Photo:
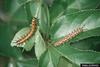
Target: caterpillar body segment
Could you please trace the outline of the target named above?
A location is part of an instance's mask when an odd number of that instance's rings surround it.
[[[36,22],[36,18],[33,18],[32,21],[31,28],[29,32],[25,35],[21,37],[21,38],[16,41],[17,45],[23,44],[24,43],[29,39],[31,38],[33,34],[36,30],[37,26]]]
[[[63,38],[58,41],[54,43],[54,46],[58,46],[64,43],[69,41],[69,40],[73,38],[82,32],[83,32],[83,27],[80,27],[74,30]]]

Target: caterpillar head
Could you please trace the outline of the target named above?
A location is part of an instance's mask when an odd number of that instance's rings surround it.
[[[38,25],[38,19],[34,17],[33,17],[32,21],[32,25]]]

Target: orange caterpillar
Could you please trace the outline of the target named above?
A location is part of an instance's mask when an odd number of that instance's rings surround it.
[[[15,42],[19,45],[25,42],[32,36],[35,31],[37,26],[36,22],[36,18],[33,18],[32,20],[32,24],[31,29],[27,34],[20,39]]]
[[[58,46],[66,42],[67,42],[72,38],[78,35],[79,34],[81,34],[79,33],[83,31],[83,27],[80,27],[76,29],[67,35],[65,37],[54,43],[54,46]]]

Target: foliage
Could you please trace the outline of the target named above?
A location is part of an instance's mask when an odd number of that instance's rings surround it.
[[[11,63],[13,66],[14,67],[47,67],[78,67],[83,63],[100,63],[100,51],[99,47],[100,43],[100,0],[93,0],[95,1],[87,0],[58,0],[60,1],[56,0],[11,0],[9,1],[5,1],[4,3],[5,7],[3,7],[5,11],[6,12],[1,14],[4,16],[0,16],[0,39],[0,55],[9,58],[8,60],[9,61],[4,63],[4,66],[10,67]],[[38,19],[37,24],[37,28],[36,30],[30,39],[25,42],[24,47],[22,43],[21,46],[17,47],[16,48],[17,43],[12,43],[17,40],[26,34],[30,30],[30,26],[33,17],[35,17]],[[64,43],[59,46],[55,47],[54,44],[54,43],[70,33],[70,32],[79,27],[80,27],[83,26],[83,30],[85,30],[75,37]],[[11,47],[14,46],[16,47]]]

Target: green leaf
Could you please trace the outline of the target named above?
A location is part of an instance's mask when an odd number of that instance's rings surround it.
[[[51,34],[55,36],[51,36],[53,37],[53,39],[62,37],[68,34],[74,30],[78,28],[83,26],[83,29],[85,29],[85,31],[91,30],[96,28],[100,27],[99,18],[100,20],[100,13],[99,15],[100,11],[100,10],[81,10],[83,11],[79,11],[71,14],[67,14],[60,17],[55,20],[56,21],[58,21],[54,23],[62,23],[59,28],[60,29],[56,29],[55,34],[54,32],[52,33],[53,28],[52,30],[51,28]],[[52,28],[56,27],[55,26],[55,24],[52,24]],[[60,19],[59,21],[57,20]]]
[[[72,47],[68,44],[67,43],[62,46],[57,48],[57,52],[58,52],[63,55],[63,56],[71,61],[71,62],[76,64],[79,65],[82,63],[96,63],[100,62],[99,56],[100,58],[100,53],[98,52],[92,51],[86,50],[88,51],[83,51]],[[88,45],[88,44],[87,43],[87,45]]]
[[[39,27],[42,34],[43,32],[43,36],[46,40],[49,36],[50,24],[49,15],[49,11],[47,6],[45,5],[47,4],[41,4],[43,5],[39,4],[39,13],[38,11],[39,15],[38,13],[39,21]]]
[[[73,64],[67,59],[63,57],[61,57],[58,64],[58,67],[79,67],[77,65]]]
[[[59,59],[60,55],[56,52],[50,47],[49,47],[47,51],[40,57],[39,64],[40,67],[57,67],[57,66]]]
[[[31,0],[25,0],[25,1],[20,3],[18,0],[13,0],[12,2],[10,11],[9,11],[12,15],[16,12],[17,12],[18,9],[25,6],[23,5],[27,5],[26,4],[31,2]]]
[[[84,50],[89,50],[100,51],[99,46],[100,48],[100,36],[94,36],[92,37],[91,37],[77,41],[77,40],[73,42],[71,42],[71,46],[72,46],[79,49]],[[72,41],[74,39],[73,37]],[[88,45],[87,46],[87,44],[88,44]]]
[[[50,16],[52,21],[56,19],[58,17],[62,16],[65,10],[68,9],[66,10],[73,9],[81,10],[86,9],[95,9],[99,7],[99,5],[100,1],[98,0],[93,1],[89,0],[79,0],[81,1],[73,0],[63,0],[57,1],[59,0],[54,0],[53,3],[52,2],[50,8],[49,6],[50,10]],[[47,0],[48,2],[50,1],[48,0]]]
[[[37,16],[36,16],[38,13],[38,9],[39,7],[38,2],[37,2],[33,1],[35,2],[30,2],[30,9],[32,16],[37,18]]]
[[[35,42],[34,38],[35,40],[34,34],[36,32],[33,32],[33,35],[30,37],[32,38],[30,38],[23,43],[21,44],[17,44],[16,41],[17,41],[28,34],[31,29],[29,28],[31,27],[27,27],[22,29],[17,33],[16,34],[11,43],[11,46],[23,47],[26,51],[30,51],[34,45],[34,40]]]
[[[15,66],[18,67],[38,67],[38,62],[36,58],[27,59],[23,59],[25,58],[18,60],[14,60],[16,59],[11,58],[9,63],[7,67],[11,67],[11,65],[15,67]]]
[[[11,17],[11,20],[16,21],[20,21],[18,22],[22,21],[26,22],[27,20],[26,19],[27,17],[25,16],[27,16],[25,12],[24,5],[23,7],[24,2],[22,5],[17,2],[17,0],[13,0],[11,4],[11,7],[9,13]]]
[[[84,0],[76,1],[78,0],[73,0],[74,2],[69,5],[68,8],[81,9],[79,10],[84,9],[94,9],[98,7],[100,2],[99,0],[92,1],[90,0]],[[70,1],[69,0],[69,2],[70,2]]]
[[[54,0],[52,4],[49,8],[50,12],[49,10],[50,14],[50,20],[52,21],[63,14],[63,13],[67,7],[67,0],[63,0],[57,1],[59,0]]]
[[[32,16],[30,8],[30,3],[34,3],[33,4],[35,3],[31,0],[24,0],[22,1],[18,0],[14,0],[13,2],[12,0],[11,8],[9,12],[11,17],[11,20],[16,21],[23,22],[21,21],[25,22],[29,21],[30,22],[32,18]]]
[[[36,32],[35,47],[35,52],[37,59],[40,59],[40,57],[46,50],[46,45],[44,40],[41,35],[39,31]]]
[[[17,61],[17,66],[20,67],[38,67],[38,63],[37,59],[24,59],[22,60],[18,62]]]
[[[27,20],[30,22],[32,22],[32,17],[33,19],[30,8],[30,3],[28,3],[24,6],[25,10],[25,11],[27,15]]]
[[[79,67],[81,65],[79,64],[86,63],[91,63],[89,64],[93,63],[97,63],[100,62],[100,53],[99,52],[89,51],[83,51],[72,47],[68,44],[67,43],[62,46],[58,47],[56,47],[56,48],[52,46],[49,46],[48,51],[45,52],[41,57],[39,62],[40,66],[41,67],[45,67],[43,66],[48,67],[50,67],[48,65],[50,64],[51,67],[58,67],[58,63],[60,62],[59,58],[60,60],[60,57],[62,57],[66,58],[68,62],[71,62],[69,63],[73,66],[71,67],[77,67],[78,66]],[[77,66],[74,66],[75,65]]]
[[[47,67],[47,65],[48,65],[50,60],[49,56],[48,51],[45,51],[41,56],[39,62],[39,67]],[[52,65],[52,64],[51,63],[51,65]]]
[[[100,34],[100,27],[99,27],[97,28],[83,32],[84,33],[81,33],[72,39],[71,42],[77,41],[91,37],[98,36],[100,36],[99,32]]]

